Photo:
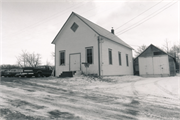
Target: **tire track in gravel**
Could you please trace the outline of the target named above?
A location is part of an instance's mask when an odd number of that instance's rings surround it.
[[[76,97],[75,99],[72,95],[73,100],[74,99],[80,100],[78,99],[81,98],[81,99],[78,104],[82,104],[85,103],[85,104],[88,108],[88,110],[84,110],[84,109],[80,112],[84,111],[86,112],[85,115],[88,111],[89,112],[93,110],[95,110],[94,114],[92,115],[94,116],[95,113],[106,113],[105,117],[106,116],[111,115],[108,113],[112,113],[111,109],[115,109],[110,107],[111,108],[106,109],[106,106],[104,105],[100,105],[93,102],[92,102],[90,98],[89,99],[87,95],[86,97],[88,98],[81,97],[83,96],[81,95],[77,97],[80,97],[78,98]],[[21,98],[28,98],[25,100],[30,99],[34,99],[36,103],[38,101],[42,101],[42,102],[47,104],[52,102],[54,101],[49,102],[51,101],[47,100],[35,98],[32,96],[33,97],[28,96],[20,95],[22,94],[17,95],[18,93],[15,94]],[[121,109],[119,109],[122,107],[118,107],[120,108],[116,108],[118,109],[112,112],[115,112],[115,116],[121,115],[122,114],[124,116],[131,117],[131,118],[135,119],[137,118],[133,118],[135,117],[130,115],[127,116],[127,113],[125,112]],[[61,106],[61,109],[65,103],[61,102],[59,103],[62,103],[57,105],[57,103],[53,106]],[[66,108],[71,109],[71,105],[69,105],[69,103],[65,105],[64,108]],[[75,110],[75,111],[79,109],[83,109],[81,108],[76,108],[77,106],[74,108],[72,109]],[[13,93],[9,92],[6,94],[10,94],[14,95]],[[99,110],[96,110],[96,108],[100,108],[100,112]],[[103,99],[105,99],[108,97],[106,95],[106,98],[103,97]],[[123,113],[119,113],[120,110]],[[58,92],[56,91],[52,90],[54,91],[52,92]],[[72,98],[69,96],[66,97],[69,98],[69,97]],[[89,108],[93,108],[94,109],[89,109]],[[98,99],[98,94],[97,97]],[[102,95],[101,96],[102,98]],[[109,109],[111,110],[108,110]]]
[[[111,101],[113,104],[113,99],[119,99],[117,98],[116,97],[112,99],[106,100],[109,98],[114,97],[114,95],[108,96],[110,95],[104,94],[105,95],[97,93],[93,94],[81,93],[79,90],[78,92],[74,91],[70,91],[67,89],[63,89],[62,91],[62,87],[59,91],[59,89],[55,87],[55,88],[51,86],[51,87],[46,86],[48,87],[42,85],[29,83],[29,81],[24,81],[22,82],[18,82],[15,85],[15,86],[19,84],[18,83],[21,83],[18,85],[22,87],[20,88],[26,87],[30,87],[32,90],[32,86],[36,86],[35,87],[34,89],[41,90],[41,91],[45,91],[52,94],[59,94],[62,98],[65,97],[64,99],[68,100],[69,99],[77,100],[78,102],[73,103],[76,104],[83,104],[84,101],[86,103],[83,105],[87,105],[87,107],[95,106],[105,110],[106,111],[100,111],[96,109],[95,108],[94,112],[91,110],[93,109],[85,110],[85,112],[83,113],[86,114],[86,112],[90,112],[91,111],[95,114],[95,111],[96,113],[101,115],[102,112],[107,113],[104,118],[109,115],[108,113],[110,109],[111,112],[112,108],[115,112],[115,114],[119,114],[121,110],[121,112],[126,112],[122,109],[121,108],[122,106],[118,103],[116,104],[118,104],[117,108],[112,107],[108,106],[108,107],[103,104],[108,103],[111,104]],[[135,82],[131,84],[131,86],[133,90],[135,95],[139,97],[136,97],[141,101],[143,101],[139,98],[142,97],[136,89],[135,84]],[[165,120],[167,118],[162,118],[161,116],[157,116],[144,111],[144,112],[141,113],[147,116],[151,116],[152,118],[156,118],[156,119],[161,117],[161,118]],[[74,107],[73,108],[70,104],[68,108],[65,104],[65,106],[63,106],[64,104],[62,106],[62,107],[68,109],[68,110],[72,108],[74,110],[79,109]],[[45,100],[45,101],[49,102],[50,105],[52,101],[53,102],[55,101],[51,100]],[[132,106],[133,107],[136,109],[137,106],[130,105],[132,110]],[[100,105],[98,103],[104,103],[102,104],[104,105]],[[78,111],[81,112],[84,111],[84,108],[82,111],[80,110]],[[36,101],[42,100],[40,98]],[[61,104],[57,105],[58,107],[59,105],[61,108]],[[134,116],[132,117],[135,119],[136,119]],[[103,102],[103,98],[105,101]],[[94,98],[92,97],[93,95],[94,97]],[[56,106],[55,103],[54,106]],[[59,88],[61,87],[60,85]],[[62,103],[63,103],[63,101],[61,102]],[[71,95],[72,93],[72,97]],[[125,97],[127,97],[126,95]],[[47,104],[49,103],[45,103]],[[58,104],[57,102],[56,104]],[[92,116],[91,114],[90,116]]]
[[[135,82],[136,83],[140,81],[135,81],[131,83],[131,86],[132,92],[134,95],[134,97],[140,100],[144,100],[145,99],[146,100],[149,95],[150,94],[145,94],[141,93],[141,95],[137,90],[135,86]],[[139,80],[142,81],[144,80]],[[147,84],[147,83],[146,82],[146,84]]]
[[[131,88],[133,93],[136,97],[141,99],[142,101],[144,99],[148,101],[150,99],[148,97],[160,98],[163,99],[170,100],[178,102],[178,101],[179,100],[170,98],[166,97],[163,97],[154,95],[146,94],[148,95],[141,93],[141,96],[139,93],[136,89],[135,87],[135,83],[139,81],[134,81],[136,82],[131,83]],[[162,103],[160,100],[159,103]],[[143,84],[142,84],[140,85],[145,85]],[[159,80],[155,81],[156,82]],[[144,97],[143,99],[141,98]],[[154,83],[153,81],[152,83]],[[163,89],[162,87],[161,89]],[[160,85],[160,87],[161,87],[161,86]],[[160,88],[159,87],[159,89],[160,89]],[[168,93],[168,92],[167,91],[167,93]],[[177,97],[177,96],[176,95],[176,97]],[[156,102],[157,102],[157,101],[156,100]]]
[[[146,115],[146,116],[154,119],[169,120],[177,120],[180,118],[168,118],[163,116],[152,114],[148,112],[141,108],[141,109],[140,113]],[[145,95],[142,96],[140,95],[138,91],[137,91],[135,87],[135,83],[139,81],[136,81],[131,83],[131,87],[132,91],[135,96],[134,98],[139,100],[139,101],[143,102],[143,100],[149,101],[149,99],[147,97],[148,95],[143,96]],[[144,107],[148,107],[148,105],[144,104],[143,105]],[[143,99],[141,98],[144,97]],[[154,102],[156,102],[155,100]],[[152,100],[151,101],[152,103]]]
[[[121,118],[121,116],[123,116],[132,119],[137,120],[134,116],[125,114],[125,110],[124,112],[121,108],[116,108],[118,109],[113,111],[111,110],[115,108],[110,108],[106,109],[106,106],[102,105],[104,106],[98,104],[94,104],[94,105],[90,102],[85,100],[80,102],[82,105],[84,101],[85,102],[86,108],[84,108],[81,106],[71,103],[64,102],[62,101],[56,102],[42,99],[38,98],[34,98],[33,96],[23,95],[22,95],[18,93],[14,93],[11,91],[4,91],[4,90],[1,92],[12,95],[13,96],[18,99],[19,98],[21,98],[26,101],[31,102],[32,102],[28,100],[33,100],[33,102],[34,103],[38,103],[38,105],[46,105],[46,108],[49,104],[54,106],[52,107],[58,109],[60,108],[65,110],[66,111],[70,110],[70,112],[75,111],[77,111],[74,113],[80,113],[87,114],[94,117],[94,119],[99,117],[99,115],[102,116],[102,120],[103,119],[109,116],[113,116],[112,115],[116,117]],[[102,109],[99,109],[100,108]]]
[[[161,90],[167,94],[168,94],[180,100],[178,96],[178,95],[175,94],[166,89],[157,83],[160,81],[158,80],[153,83]],[[173,100],[173,99],[172,98],[172,100]]]

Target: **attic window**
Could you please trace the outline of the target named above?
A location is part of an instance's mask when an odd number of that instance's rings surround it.
[[[78,26],[75,22],[74,22],[72,26],[71,25],[71,29],[75,32],[77,30]]]
[[[161,55],[163,53],[161,52],[154,52],[154,55]]]

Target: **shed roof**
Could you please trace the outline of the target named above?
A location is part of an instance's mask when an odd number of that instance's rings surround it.
[[[133,60],[135,60],[145,52],[148,48],[152,46],[158,49],[164,53],[165,54],[171,57],[175,60],[175,58],[171,55],[165,52],[161,49],[152,44],[150,45],[142,52]]]
[[[76,16],[88,26],[99,35],[104,37],[108,39],[109,40],[113,41],[122,45],[128,48],[133,49],[133,48],[119,38],[114,34],[113,34],[109,31],[92,22],[81,16],[73,12],[72,12],[70,16],[73,14]],[[53,44],[54,42],[56,38],[56,36],[52,42]],[[67,19],[66,23],[68,21]],[[62,26],[61,30],[63,28]],[[62,30],[58,31],[61,32],[61,31]],[[58,32],[57,36],[59,34]]]

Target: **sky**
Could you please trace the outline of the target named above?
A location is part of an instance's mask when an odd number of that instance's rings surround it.
[[[1,0],[0,7],[0,34],[1,38],[0,39],[0,64],[17,64],[17,57],[24,51],[31,53],[37,53],[41,55],[41,63],[45,65],[48,61],[54,66],[54,59],[51,54],[54,52],[55,46],[51,43],[72,12],[74,12],[80,15],[106,29],[110,31],[112,27],[113,27],[117,36],[136,50],[139,46],[144,45],[148,46],[152,44],[161,48],[165,44],[165,40],[167,40],[170,46],[180,43],[179,33],[180,23],[179,25],[180,4],[180,0]]]

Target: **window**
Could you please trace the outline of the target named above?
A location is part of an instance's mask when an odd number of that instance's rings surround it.
[[[161,55],[163,53],[161,52],[154,52],[154,55]]]
[[[126,63],[128,67],[129,65],[128,58],[128,54],[126,54]]]
[[[118,52],[119,61],[119,65],[121,65],[121,52]]]
[[[109,64],[113,65],[112,64],[112,51],[113,50],[109,49]]]
[[[86,62],[90,64],[93,64],[93,47],[90,47],[86,48]]]
[[[60,51],[60,65],[65,65],[65,51]]]
[[[71,25],[71,29],[75,32],[77,30],[78,26],[75,22],[74,22],[72,26]]]

